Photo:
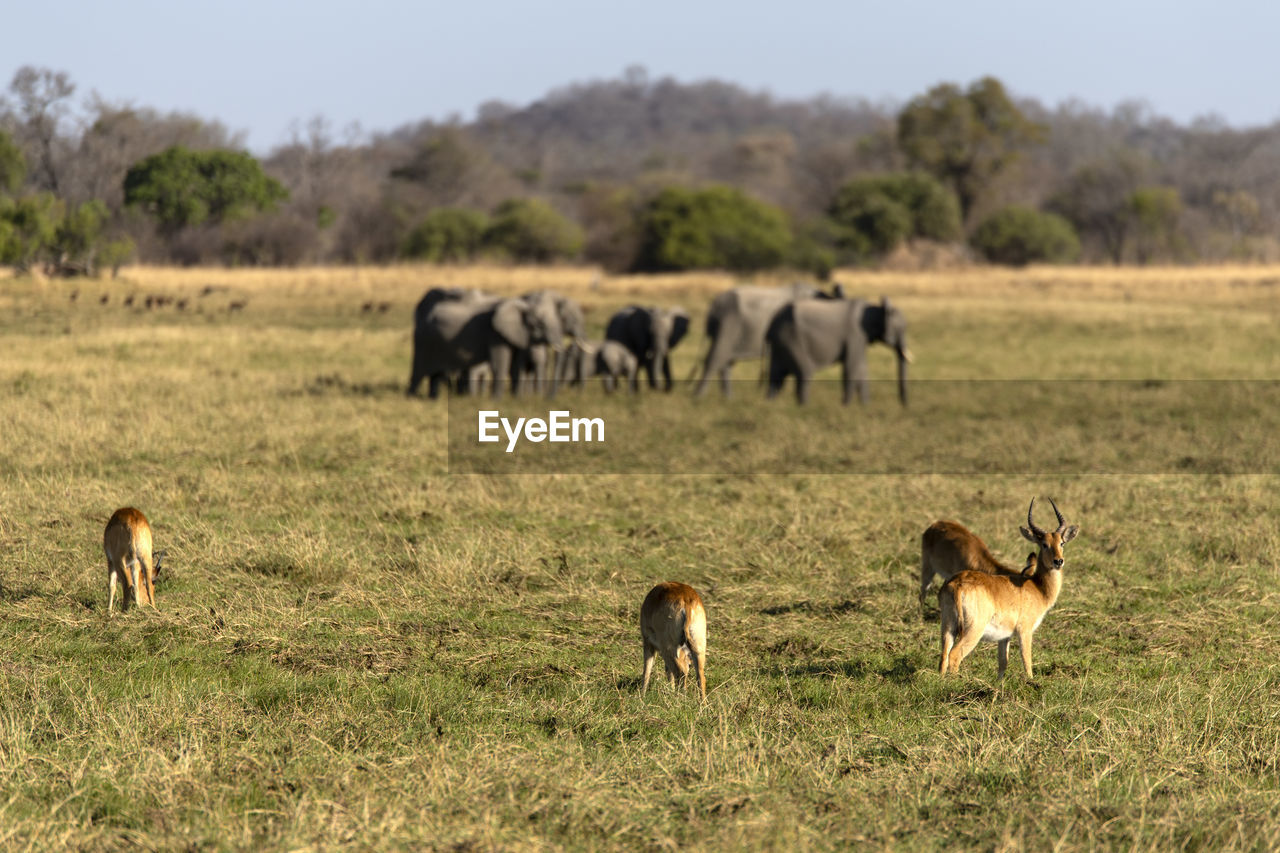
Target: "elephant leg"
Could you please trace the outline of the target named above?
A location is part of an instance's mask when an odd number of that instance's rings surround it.
[[[428,391],[428,398],[433,399],[438,398],[442,376],[438,373],[434,373],[429,376]]]
[[[844,368],[844,383],[843,404],[848,405],[852,400],[854,392],[858,393],[860,403],[864,405],[868,402],[868,370],[864,353],[854,355],[846,360]]]
[[[713,341],[704,362],[703,373],[695,392],[696,396],[701,396],[705,391],[707,385],[715,374],[721,375],[722,389],[728,395],[728,375],[733,363],[730,341],[730,334],[726,332],[722,328]]]
[[[509,347],[502,345],[491,347],[490,358],[491,369],[493,375],[492,380],[493,384],[492,395],[495,400],[501,398],[502,392],[503,377],[509,377],[512,368],[513,354]]]
[[[796,392],[797,402],[802,405],[808,402],[809,389],[811,378],[811,371],[802,367],[798,367],[795,374],[796,382]]]
[[[781,391],[788,373],[787,368],[779,354],[775,354],[770,360],[767,396],[769,399],[776,397]]]

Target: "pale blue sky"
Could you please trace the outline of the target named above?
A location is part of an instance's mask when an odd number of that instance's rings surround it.
[[[367,132],[456,113],[468,118],[487,99],[523,105],[570,82],[617,77],[630,64],[644,65],[653,79],[669,75],[683,81],[717,78],[786,97],[824,94],[902,101],[945,79],[964,83],[994,73],[1014,92],[1054,104],[1073,97],[1107,109],[1126,99],[1145,99],[1156,112],[1184,122],[1213,112],[1238,127],[1280,120],[1280,3],[1242,0],[1212,2],[1071,0],[1049,3],[1032,0],[876,0],[872,2],[647,0],[643,3],[600,0],[473,0],[466,2],[221,0],[217,2],[52,0],[11,4],[2,17],[6,33],[0,48],[0,87],[25,63],[69,71],[80,96],[94,89],[109,99],[194,112],[247,132],[251,148],[261,153],[287,139],[291,123],[322,113],[338,128],[357,121]]]

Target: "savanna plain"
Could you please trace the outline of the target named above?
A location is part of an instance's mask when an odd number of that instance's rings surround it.
[[[406,397],[413,305],[430,285],[463,285],[509,294],[550,287],[581,300],[596,336],[613,309],[629,303],[682,303],[695,318],[691,335],[674,353],[681,380],[704,352],[700,321],[711,296],[734,283],[728,276],[598,277],[590,270],[391,268],[277,271],[127,268],[115,282],[0,280],[0,846],[9,849],[806,849],[1280,849],[1280,479],[1271,466],[1096,473],[1045,440],[1033,470],[827,474],[809,457],[801,474],[778,473],[769,435],[828,448],[834,439],[929,442],[912,418],[949,419],[936,403],[900,409],[889,384],[876,386],[866,407],[762,399],[758,364],[742,364],[736,394],[604,396],[595,388],[565,393],[566,407],[618,422],[659,412],[668,454],[699,459],[696,473],[450,473],[445,403]],[[919,389],[973,380],[1265,380],[1280,378],[1280,268],[1220,268],[841,273],[850,293],[897,300],[908,319]],[[957,677],[939,678],[936,605],[922,617],[916,598],[920,532],[938,517],[961,520],[1010,563],[1029,550],[1017,533],[1031,496],[1052,497],[1082,533],[1067,549],[1062,597],[1036,633],[1034,680],[1018,664],[998,683],[994,646],[979,646]],[[664,579],[697,587],[708,608],[708,701],[657,683],[641,698],[638,610],[646,591]],[[127,504],[144,510],[167,557],[156,590],[158,609],[107,617],[102,531],[110,512]],[[1091,405],[1066,381],[1053,401],[1008,399],[1056,418]],[[733,463],[718,471],[706,449],[725,427],[747,423],[724,448]],[[1005,412],[988,411],[975,422],[998,446]],[[873,378],[893,377],[892,354],[872,348]],[[1192,432],[1204,413],[1191,405],[1169,408]],[[146,311],[147,294],[173,295],[175,303]]]

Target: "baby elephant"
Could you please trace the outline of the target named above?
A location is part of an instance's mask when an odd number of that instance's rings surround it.
[[[631,385],[638,369],[637,357],[622,344],[616,341],[593,342],[589,341],[576,341],[567,348],[558,361],[555,380],[555,386],[567,385],[571,386],[583,384],[587,379],[600,375],[605,391],[612,392],[621,378]]]
[[[647,595],[642,605],[640,621],[644,657],[642,687],[642,696],[647,691],[656,655],[660,653],[664,661],[666,673],[669,679],[683,684],[691,664],[697,677],[701,700],[705,701],[706,612],[699,594],[692,588],[682,583],[669,582],[656,585]]]

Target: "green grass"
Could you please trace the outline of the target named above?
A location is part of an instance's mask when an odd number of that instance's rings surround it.
[[[246,311],[133,312],[92,298],[121,285],[88,283],[74,305],[59,286],[3,281],[0,310],[0,845],[6,848],[351,849],[831,849],[856,845],[910,849],[1274,849],[1280,845],[1280,478],[1266,473],[1081,474],[1092,403],[1013,395],[1007,404],[1031,418],[979,417],[945,394],[900,412],[886,384],[866,409],[760,401],[745,382],[736,399],[567,397],[656,442],[703,473],[451,474],[446,405],[406,397],[412,303],[428,283],[412,279],[387,292],[394,310],[368,316],[332,282],[257,285]],[[1067,288],[1029,290],[1021,300],[887,290],[907,311],[921,390],[959,379],[1266,379],[1280,374],[1276,299],[1266,281],[1240,289],[1241,303],[1152,295],[1078,298]],[[960,519],[1010,561],[1027,553],[1016,529],[1035,494],[1053,497],[1082,533],[1069,547],[1062,600],[1036,633],[1036,678],[995,681],[995,647],[981,645],[955,679],[937,677],[938,626],[916,608],[919,533],[937,517]],[[650,586],[679,579],[701,591],[709,611],[708,704],[660,685],[641,700],[638,607]],[[955,423],[983,431],[984,455],[1013,446],[1043,407],[1046,430],[1036,445],[1045,464],[1026,474],[1012,463],[960,474],[822,474],[824,460],[846,443],[927,455],[955,446]],[[168,554],[156,611],[107,618],[102,526],[117,506],[143,508]],[[638,298],[605,282],[588,318],[597,332],[611,308]],[[1236,438],[1261,447],[1274,410],[1262,401]],[[1172,401],[1163,417],[1185,426],[1216,414]],[[675,352],[682,379],[703,351],[697,335]],[[700,317],[703,296],[667,290],[651,301],[682,301]],[[778,470],[786,440],[806,474],[752,473]],[[718,469],[711,444],[729,435],[734,463]],[[892,377],[891,356],[879,349],[871,360],[875,379]],[[1214,436],[1229,444],[1233,417],[1217,416]],[[1075,445],[1053,431],[1074,417]]]

